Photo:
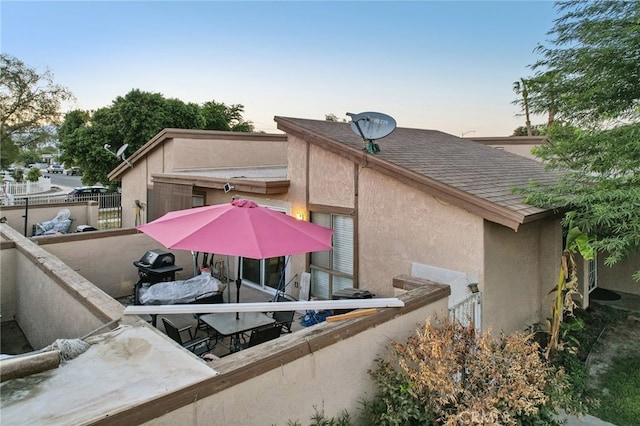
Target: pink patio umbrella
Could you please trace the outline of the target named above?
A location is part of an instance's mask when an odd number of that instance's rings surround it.
[[[260,206],[251,200],[237,199],[228,204],[208,206],[170,212],[151,222],[137,227],[141,231],[150,236],[168,248],[179,249],[258,259],[269,258],[331,249],[332,229],[297,219],[282,213]],[[239,275],[236,281],[238,292],[238,302],[241,283]]]

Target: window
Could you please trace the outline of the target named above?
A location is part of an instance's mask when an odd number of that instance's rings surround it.
[[[281,257],[262,259],[241,258],[241,276],[243,280],[255,285],[261,289],[269,293],[275,293],[280,285],[280,290],[285,290],[286,282],[281,282],[282,275],[286,265],[286,256]],[[278,207],[264,206],[276,211],[286,214],[286,211]]]
[[[329,213],[323,213],[311,212],[311,222],[333,229],[333,249],[325,251],[311,253],[310,269],[311,275],[311,295],[323,299],[331,299],[332,294],[341,289],[354,287],[354,244],[353,217]]]

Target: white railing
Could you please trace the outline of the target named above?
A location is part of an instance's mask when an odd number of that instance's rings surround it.
[[[13,182],[3,182],[3,194],[10,194],[16,196],[28,195],[46,192],[51,189],[51,179],[47,177],[40,177],[37,182],[31,182],[29,181],[21,183]]]

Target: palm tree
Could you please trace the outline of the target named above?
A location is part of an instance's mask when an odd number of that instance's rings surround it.
[[[513,89],[515,93],[522,96],[522,101],[517,101],[517,103],[521,103],[524,110],[526,119],[525,123],[527,131],[527,136],[532,136],[532,132],[531,125],[529,108],[528,91],[527,87],[528,83],[524,78],[519,79],[521,80],[513,83]]]

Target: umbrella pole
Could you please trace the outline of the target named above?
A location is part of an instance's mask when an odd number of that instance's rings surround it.
[[[230,270],[229,261],[229,257],[230,256],[226,255],[226,269],[227,287],[228,297],[227,299],[230,304],[231,300],[231,294],[230,279],[229,274]]]
[[[240,258],[238,255],[237,260],[236,281],[236,288],[237,290],[236,295],[237,303],[240,303],[240,289],[241,285],[240,270]],[[236,320],[239,320],[239,312],[236,312]]]
[[[240,303],[240,296],[241,278],[237,278],[236,281],[236,285],[237,291],[236,295],[237,303]],[[236,312],[236,319],[239,320],[239,312]]]

